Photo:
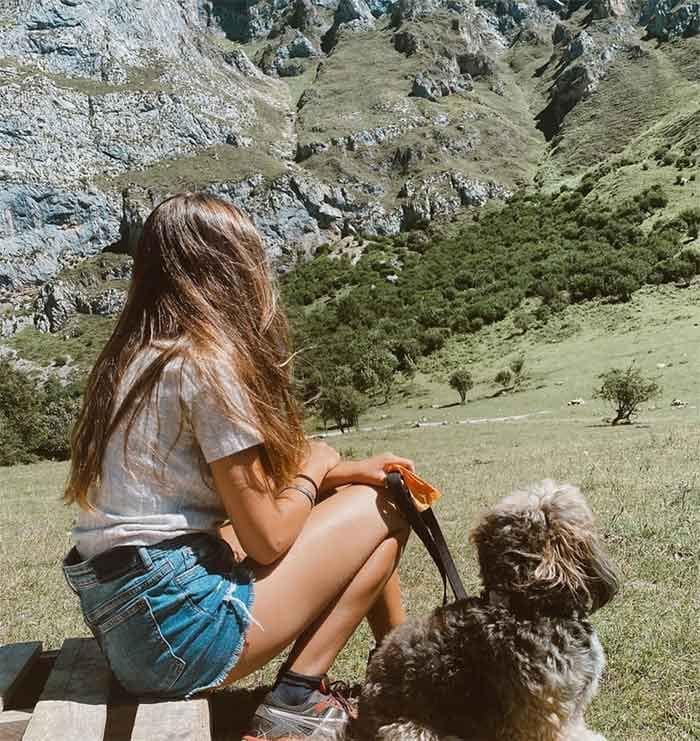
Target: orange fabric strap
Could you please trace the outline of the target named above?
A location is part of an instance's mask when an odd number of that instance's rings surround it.
[[[385,473],[396,472],[400,473],[410,493],[416,508],[419,512],[423,512],[432,506],[441,496],[441,492],[431,484],[401,465],[393,463],[389,463],[384,467]]]

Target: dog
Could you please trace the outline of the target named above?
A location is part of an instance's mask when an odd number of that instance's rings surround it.
[[[346,740],[363,741],[606,741],[585,726],[584,713],[596,692],[605,661],[603,649],[588,617],[609,602],[617,592],[618,580],[594,527],[594,518],[581,492],[574,486],[546,480],[505,497],[483,516],[470,536],[477,549],[483,590],[481,595],[438,608],[428,616],[407,621],[389,634],[371,659],[355,717],[344,730]]]

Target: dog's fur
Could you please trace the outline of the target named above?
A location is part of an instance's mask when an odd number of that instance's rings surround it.
[[[545,480],[505,498],[484,515],[470,537],[477,548],[483,586],[482,597],[463,600],[438,609],[427,617],[410,620],[392,632],[374,655],[360,699],[358,717],[346,731],[349,738],[366,741],[603,741],[602,737],[586,729],[583,714],[594,695],[605,661],[602,648],[587,616],[614,597],[619,584],[594,529],[591,512],[577,487]]]

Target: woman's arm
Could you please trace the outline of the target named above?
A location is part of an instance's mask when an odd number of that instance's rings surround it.
[[[415,467],[412,460],[394,455],[390,453],[383,453],[369,458],[358,460],[340,460],[324,477],[321,487],[321,492],[326,493],[346,484],[364,484],[372,486],[383,486],[386,476],[384,468],[389,463],[395,463],[415,472]]]
[[[215,461],[210,464],[215,484],[243,549],[252,559],[262,564],[269,564],[279,559],[291,546],[301,531],[311,509],[310,503],[306,496],[294,489],[276,491],[272,482],[265,469],[263,447],[256,446]],[[326,475],[340,460],[336,451],[324,443],[314,442],[309,447],[309,452],[300,471],[320,485]],[[291,482],[308,490],[312,487],[306,479],[299,478]]]

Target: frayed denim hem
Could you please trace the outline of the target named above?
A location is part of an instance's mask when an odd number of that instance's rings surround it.
[[[253,572],[249,570],[250,576],[250,581],[249,598],[246,605],[239,601],[244,610],[237,614],[243,625],[239,642],[225,666],[218,676],[209,684],[192,690],[184,695],[184,699],[190,699],[195,695],[219,689],[223,687],[223,682],[235,666],[239,659],[245,644],[246,636],[252,622],[256,622],[252,616],[251,609],[254,603],[255,597],[255,580]]]

